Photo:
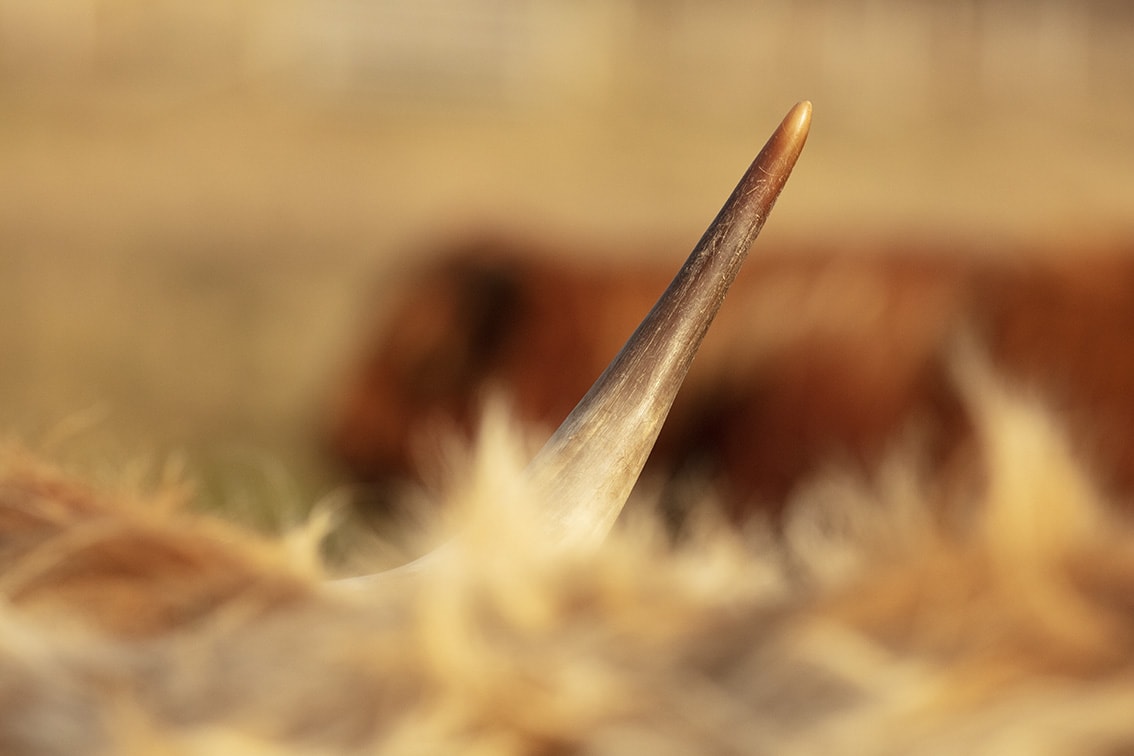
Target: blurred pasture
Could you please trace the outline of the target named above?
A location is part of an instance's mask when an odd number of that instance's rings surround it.
[[[306,501],[335,483],[318,455],[318,430],[331,388],[351,355],[374,305],[420,257],[418,241],[451,229],[499,225],[580,240],[581,256],[640,238],[669,238],[690,249],[778,120],[797,99],[813,99],[816,114],[809,144],[762,241],[793,236],[917,233],[983,241],[1134,235],[1134,4],[1115,0],[150,0],[0,0],[0,432],[96,466],[179,454],[228,500],[266,488],[288,502]]]

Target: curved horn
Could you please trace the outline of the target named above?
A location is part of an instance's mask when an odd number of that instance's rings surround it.
[[[807,100],[795,105],[771,136],[665,292],[607,368],[530,464],[527,473],[547,507],[554,534],[567,539],[600,539],[610,529],[630,494],[695,354],[724,297],[789,176],[807,138],[812,108]]]

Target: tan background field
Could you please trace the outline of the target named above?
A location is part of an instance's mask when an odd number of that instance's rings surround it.
[[[1122,2],[969,0],[946,2],[855,1],[555,0],[0,0],[0,433],[96,468],[183,458],[213,496],[228,503],[269,495],[286,510],[334,488],[337,480],[318,455],[318,430],[330,393],[373,309],[415,262],[414,244],[446,230],[496,225],[579,241],[584,256],[650,238],[673,239],[673,248],[690,249],[780,117],[799,98],[814,100],[812,137],[761,243],[794,236],[915,233],[984,242],[1134,236],[1134,5]]]

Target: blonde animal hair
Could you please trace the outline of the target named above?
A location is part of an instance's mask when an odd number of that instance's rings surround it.
[[[1111,753],[1133,741],[1134,531],[1100,502],[1049,415],[982,374],[966,387],[978,424],[984,483],[965,518],[937,517],[932,487],[899,464],[875,482],[832,477],[794,501],[782,536],[705,521],[678,547],[642,518],[628,521],[599,546],[544,548],[543,526],[523,484],[524,459],[516,433],[497,419],[487,423],[464,476],[447,494],[457,544],[431,569],[349,591],[329,582],[284,540],[259,537],[161,500],[94,489],[10,450],[0,473],[0,702],[0,749],[7,753],[707,753]]]

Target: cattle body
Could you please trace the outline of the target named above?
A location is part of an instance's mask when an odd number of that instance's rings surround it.
[[[956,245],[929,242],[787,243],[766,249],[741,272],[679,395],[647,466],[647,475],[680,485],[687,478],[709,482],[735,518],[781,507],[798,485],[832,463],[870,472],[899,448],[912,447],[934,471],[949,472],[971,450],[972,424],[949,375],[950,356],[964,339],[979,343],[1002,374],[1043,397],[1070,428],[1075,445],[1090,456],[1102,481],[1127,493],[1134,488],[1134,400],[1126,389],[1134,379],[1134,245],[1101,242],[1075,252],[1009,245],[959,255]],[[661,265],[590,263],[521,235],[491,232],[459,238],[434,251],[435,261],[389,310],[382,326],[374,330],[335,404],[329,448],[354,478],[372,485],[416,474],[411,439],[434,419],[447,418],[468,434],[492,390],[509,395],[519,417],[529,424],[551,428],[566,415],[663,288],[666,275]]]

